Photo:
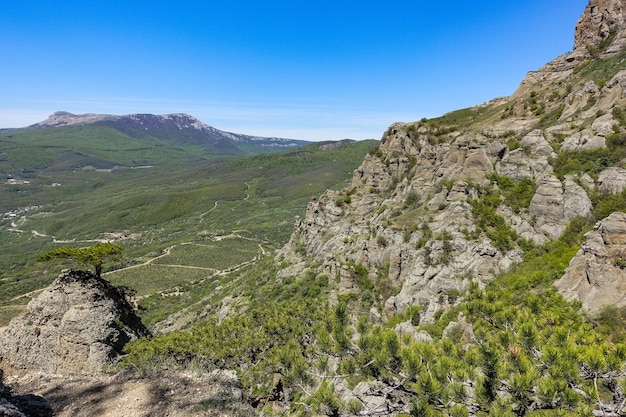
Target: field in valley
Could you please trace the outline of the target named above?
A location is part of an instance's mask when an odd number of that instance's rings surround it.
[[[303,214],[309,200],[328,189],[345,187],[353,172],[366,154],[377,145],[378,141],[344,142],[336,149],[323,151],[317,143],[294,151],[240,158],[210,159],[166,163],[134,169],[128,167],[112,169],[60,169],[57,162],[52,169],[43,165],[15,180],[0,184],[0,247],[0,327],[22,311],[29,300],[56,277],[63,268],[79,267],[66,260],[43,263],[36,261],[39,255],[59,246],[80,247],[92,245],[99,241],[110,240],[126,248],[120,260],[105,265],[106,277],[116,284],[126,286],[135,292],[140,303],[145,300],[141,312],[152,321],[164,315],[164,305],[179,295],[181,286],[200,285],[217,286],[230,273],[286,244],[292,230],[294,216]],[[169,299],[164,303],[154,302],[154,297]]]

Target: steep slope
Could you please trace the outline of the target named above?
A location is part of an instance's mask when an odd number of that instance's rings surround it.
[[[302,253],[322,261],[322,270],[339,279],[336,292],[361,296],[363,309],[371,305],[371,316],[389,318],[413,305],[421,305],[424,309],[422,320],[432,320],[437,311],[447,306],[475,280],[485,282],[521,260],[526,250],[559,237],[573,218],[591,216],[598,194],[622,192],[625,178],[623,169],[626,98],[626,48],[623,10],[626,2],[615,1],[591,1],[577,26],[574,51],[556,59],[537,71],[530,72],[513,95],[479,106],[449,113],[439,118],[392,125],[383,136],[380,147],[369,155],[355,172],[348,190],[328,192],[310,203],[304,219],[298,219],[291,241],[279,258],[296,264],[282,274],[293,274],[302,264]],[[364,269],[370,282],[383,282],[388,291],[373,302],[366,289],[357,281]]]

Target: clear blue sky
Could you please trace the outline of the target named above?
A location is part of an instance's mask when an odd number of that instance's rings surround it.
[[[419,0],[357,1],[328,0],[250,1],[241,0],[171,1],[4,0],[0,8],[0,127],[22,127],[42,120],[56,110],[78,113],[188,113],[219,129],[241,133],[312,140],[380,138],[388,125],[396,121],[413,121],[485,102],[495,97],[512,94],[527,72],[572,49],[574,27],[589,0],[543,0],[423,1]]]

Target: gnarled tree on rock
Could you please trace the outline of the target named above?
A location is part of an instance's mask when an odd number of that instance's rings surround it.
[[[85,248],[71,248],[63,247],[54,249],[42,255],[37,259],[40,261],[47,261],[56,258],[70,258],[82,265],[94,267],[96,276],[100,278],[102,271],[103,260],[119,254],[123,251],[123,247],[109,242],[99,243],[94,246]]]

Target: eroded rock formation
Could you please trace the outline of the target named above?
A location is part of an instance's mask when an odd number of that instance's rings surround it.
[[[322,263],[320,271],[337,280],[337,293],[359,292],[356,265],[366,268],[370,281],[386,280],[391,294],[373,305],[370,317],[383,320],[414,305],[424,306],[422,320],[430,320],[472,281],[485,282],[522,259],[524,245],[528,242],[537,245],[558,238],[573,218],[592,214],[592,193],[620,193],[626,183],[623,166],[612,166],[592,176],[583,171],[554,172],[558,157],[563,152],[585,152],[608,147],[607,139],[623,133],[626,125],[620,118],[621,108],[626,108],[626,72],[616,63],[599,81],[590,65],[594,60],[611,59],[626,51],[626,0],[591,0],[577,25],[574,51],[560,56],[537,71],[530,72],[513,95],[445,115],[438,119],[394,124],[383,135],[380,147],[366,158],[355,172],[348,189],[329,192],[310,202],[305,217],[298,220],[290,242],[280,253],[277,260],[292,264],[282,271],[283,276],[298,273],[305,265],[303,253]],[[475,203],[495,189],[491,196],[503,190],[497,179],[503,177],[516,182],[524,180],[535,185],[534,194],[523,207],[502,194],[490,221],[502,221],[497,230],[487,230]]]
[[[626,0],[591,0],[575,28],[575,38],[574,49],[598,47],[604,43],[609,43],[607,53],[614,53],[624,47],[626,38],[625,32],[626,28]]]
[[[13,319],[0,340],[0,366],[8,373],[43,372],[53,374],[88,374],[100,372],[105,366],[115,363],[122,353],[123,347],[128,341],[151,335],[137,316],[122,291],[103,279],[87,271],[66,271],[61,275],[42,293],[28,304],[26,313]]]
[[[622,307],[626,306],[626,213],[614,213],[605,219],[597,223],[593,231],[588,232],[585,236],[585,240],[577,254],[572,260],[564,275],[555,285],[567,300],[580,300],[584,308],[591,311],[597,311],[606,306],[611,305]]]

